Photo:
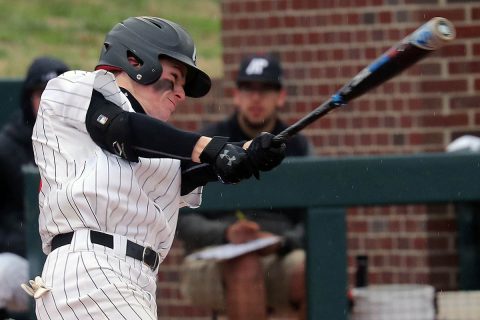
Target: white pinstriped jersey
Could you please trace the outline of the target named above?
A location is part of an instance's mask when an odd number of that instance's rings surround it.
[[[193,207],[199,206],[201,201],[201,187],[186,196],[180,196],[181,173],[179,160],[167,158],[157,159],[140,158],[139,163],[129,162],[99,147],[90,137],[86,129],[85,120],[93,89],[99,91],[109,100],[128,112],[134,112],[128,99],[120,90],[112,73],[102,70],[94,72],[70,71],[50,81],[44,91],[32,137],[35,157],[41,176],[42,186],[39,196],[39,227],[45,253],[49,253],[51,239],[58,234],[86,228],[123,235],[144,246],[150,246],[159,252],[161,261],[165,258],[173,241],[179,208],[186,205]]]

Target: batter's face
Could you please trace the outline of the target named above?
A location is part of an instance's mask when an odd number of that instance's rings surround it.
[[[161,78],[154,83],[149,85],[143,85],[136,83],[134,91],[132,93],[142,106],[147,115],[163,121],[167,121],[175,110],[178,104],[186,99],[185,98],[184,84],[185,85],[187,69],[185,65],[173,59],[161,58],[160,63],[162,64],[163,70]]]
[[[284,89],[279,89],[271,85],[256,82],[242,83],[234,93],[234,102],[237,108],[240,121],[251,129],[258,130],[270,125],[277,120],[276,110],[284,106],[286,97],[286,93]]]

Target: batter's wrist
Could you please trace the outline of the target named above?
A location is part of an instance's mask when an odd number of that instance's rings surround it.
[[[201,163],[200,159],[200,155],[211,140],[211,137],[201,136],[196,143],[192,152],[192,161],[197,163]]]

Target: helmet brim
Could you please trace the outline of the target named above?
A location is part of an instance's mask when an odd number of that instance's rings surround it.
[[[187,64],[187,80],[185,86],[185,94],[190,97],[196,98],[204,96],[210,91],[211,85],[211,79],[206,73],[194,66]]]

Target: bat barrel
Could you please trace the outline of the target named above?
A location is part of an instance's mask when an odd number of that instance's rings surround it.
[[[387,81],[396,75],[400,73],[426,56],[455,38],[455,29],[452,23],[447,19],[440,17],[435,17],[430,20],[390,48],[382,55],[362,70],[338,91],[327,101],[286,129],[273,138],[275,142],[285,142],[289,138],[301,130],[314,121],[322,117],[330,111],[335,108],[345,104],[368,91]]]
[[[387,81],[401,72],[441,47],[455,38],[455,29],[453,25],[448,19],[437,17],[430,20],[390,48],[382,55],[356,75],[353,79],[338,91],[335,96],[343,103],[347,103],[357,97],[362,95],[366,92]]]
[[[425,50],[436,50],[438,49],[455,38],[456,34],[454,26],[448,19],[441,17],[435,17],[428,21],[428,22],[421,26],[408,36],[404,40],[403,42],[410,43],[416,46]]]

